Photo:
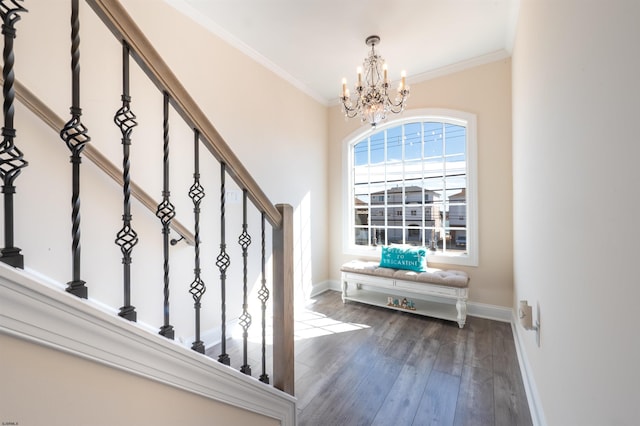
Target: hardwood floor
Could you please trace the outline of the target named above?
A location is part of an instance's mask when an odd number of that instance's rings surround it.
[[[421,425],[502,425],[509,426],[532,425],[518,363],[510,324],[468,316],[464,330],[455,323],[349,302],[344,306],[338,292],[329,291],[319,296],[304,311],[296,312],[296,395],[298,399],[298,425],[342,426],[347,425]],[[231,355],[232,365],[238,367],[242,364],[241,340],[229,339],[226,351]],[[250,342],[249,358],[255,378],[260,375],[259,344]],[[217,357],[219,348],[213,347],[206,352]]]

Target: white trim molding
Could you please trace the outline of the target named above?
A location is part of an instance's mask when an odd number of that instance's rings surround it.
[[[521,334],[522,329],[519,325],[515,310],[512,310],[511,321],[512,332],[513,332],[516,351],[523,381],[526,395],[531,414],[533,426],[547,426],[540,397],[537,388],[524,347]]]
[[[309,297],[311,298],[316,297],[325,292],[330,290],[334,290],[339,291],[340,285],[339,281],[331,280],[327,280],[316,284],[312,286],[312,289]]]
[[[204,355],[195,352],[173,341],[149,332],[142,326],[109,313],[90,300],[80,299],[26,272],[12,268],[0,263],[0,332],[41,344],[162,383],[249,411],[279,420],[282,425],[292,426],[296,425],[296,398],[226,366]]]
[[[346,203],[342,208],[342,250],[344,254],[368,258],[380,258],[380,246],[357,246],[354,240],[353,223],[354,196],[352,191],[354,186],[352,171],[353,157],[352,146],[374,133],[382,132],[388,129],[408,123],[422,121],[431,121],[447,123],[466,127],[466,177],[467,181],[466,192],[467,216],[466,223],[467,253],[463,255],[429,254],[428,261],[432,263],[471,266],[479,266],[479,234],[478,181],[477,116],[471,112],[442,108],[421,108],[404,110],[402,116],[391,119],[373,128],[362,126],[351,133],[342,140],[342,196]]]
[[[408,82],[410,84],[416,84],[472,68],[505,59],[510,58],[510,53],[503,49],[465,60],[449,65],[421,73],[411,77]]]
[[[468,315],[471,316],[504,322],[511,322],[511,308],[501,306],[469,301],[467,303]]]

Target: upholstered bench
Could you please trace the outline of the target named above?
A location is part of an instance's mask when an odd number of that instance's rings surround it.
[[[344,303],[349,300],[400,310],[437,318],[456,321],[461,329],[466,321],[469,278],[465,272],[454,270],[443,270],[435,268],[425,268],[425,272],[416,272],[408,270],[380,267],[379,262],[358,260],[353,260],[341,266],[342,286],[342,298]],[[450,299],[456,303],[448,303]]]

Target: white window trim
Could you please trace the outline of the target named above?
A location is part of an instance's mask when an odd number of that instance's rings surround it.
[[[380,258],[380,247],[373,247],[357,246],[354,240],[355,236],[351,229],[351,224],[353,208],[353,199],[350,195],[353,184],[350,169],[352,162],[352,152],[350,145],[372,133],[402,124],[419,120],[432,120],[464,125],[467,129],[467,196],[468,204],[467,233],[467,255],[451,254],[446,255],[429,253],[427,258],[429,263],[471,266],[479,266],[479,240],[478,199],[477,138],[477,120],[475,114],[457,110],[429,108],[430,109],[417,109],[404,111],[401,117],[394,120],[389,120],[375,128],[367,127],[362,127],[348,135],[342,142],[342,162],[343,208],[342,241],[344,254],[358,256]]]

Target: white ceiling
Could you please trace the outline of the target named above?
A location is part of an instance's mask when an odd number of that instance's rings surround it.
[[[321,102],[329,105],[338,99],[343,76],[353,85],[357,67],[361,65],[369,50],[365,43],[366,36],[379,35],[382,41],[375,49],[387,61],[390,78],[398,79],[402,69],[407,70],[409,85],[448,70],[509,56],[514,36],[519,0],[164,0]]]

